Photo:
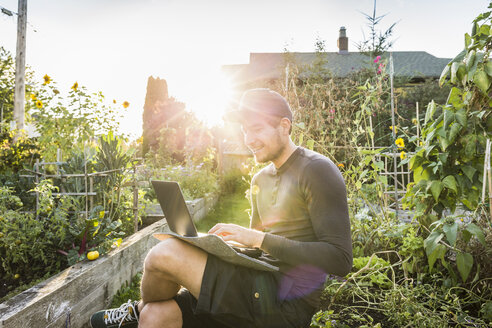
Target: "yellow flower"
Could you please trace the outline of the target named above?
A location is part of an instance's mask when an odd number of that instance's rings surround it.
[[[31,101],[32,99],[33,101],[37,99],[36,95],[34,94],[30,94]]]
[[[421,140],[419,143],[419,146],[423,146],[423,142]]]
[[[43,78],[44,79],[44,83],[42,84],[46,85],[50,83],[51,81],[51,77],[46,74]]]
[[[120,246],[122,242],[122,238],[117,238],[119,239],[114,239],[113,241],[112,248],[115,248],[120,247]]]
[[[38,100],[36,102],[36,107],[38,108],[42,108],[43,106],[43,105],[42,101]]]
[[[417,125],[418,122],[416,118],[413,118],[412,121],[413,124],[416,125]]]
[[[258,194],[260,189],[258,185],[253,185],[251,188],[251,192],[253,195],[257,195]]]
[[[340,168],[344,168],[344,164],[342,163],[340,163],[336,165]]]
[[[403,160],[407,158],[407,153],[405,151],[401,151],[400,154],[400,158]]]
[[[389,127],[393,132],[393,129],[396,135],[397,132],[397,126],[391,126]]]
[[[78,84],[76,81],[71,88],[72,90],[76,91],[78,88]]]
[[[117,102],[114,98],[113,100],[113,104],[116,104]]]
[[[124,108],[128,108],[130,104],[129,103],[128,101],[124,101],[122,105],[123,105]]]
[[[403,148],[405,147],[404,140],[401,138],[397,138],[399,139],[396,139],[395,143],[398,147],[399,148]]]

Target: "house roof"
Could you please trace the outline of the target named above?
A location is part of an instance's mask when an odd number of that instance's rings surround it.
[[[449,58],[439,58],[423,51],[393,51],[393,59],[395,76],[413,78],[417,77],[430,78],[436,78],[440,76],[442,71],[451,59]],[[282,53],[250,53],[250,59],[249,64],[233,65],[227,65],[223,66],[223,71],[237,77],[244,81],[249,81],[261,79],[279,79],[283,74],[283,68],[285,65],[286,54]],[[326,63],[325,66],[335,77],[344,77],[351,73],[367,67],[371,64],[371,59],[367,56],[359,52],[349,52],[345,54],[341,54],[337,52],[326,52],[321,54],[324,58]],[[304,65],[313,63],[319,54],[315,53],[298,53],[288,53],[293,58],[297,64]],[[387,53],[382,56],[385,59],[389,59],[389,54]]]

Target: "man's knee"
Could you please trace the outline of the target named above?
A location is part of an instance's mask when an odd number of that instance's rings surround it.
[[[180,252],[185,246],[186,248],[186,243],[178,239],[174,238],[169,238],[163,241],[162,241],[151,249],[147,255],[144,262],[144,270],[149,271],[156,271],[164,273],[168,272],[174,267],[179,266],[180,256]]]
[[[176,327],[182,327],[182,314],[180,308],[174,300],[167,300],[169,301],[155,302],[147,303],[143,308],[140,313],[139,323],[139,327],[167,327],[171,328]]]

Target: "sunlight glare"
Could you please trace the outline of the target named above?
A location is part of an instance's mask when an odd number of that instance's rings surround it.
[[[232,88],[231,81],[221,72],[219,71],[215,74],[205,74],[205,79],[194,85],[188,85],[185,90],[179,90],[183,96],[181,100],[185,102],[187,109],[195,113],[197,117],[210,127],[220,125],[222,124],[223,120],[222,118],[232,98]]]

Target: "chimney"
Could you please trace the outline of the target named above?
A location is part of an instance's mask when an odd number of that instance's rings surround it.
[[[346,28],[343,26],[342,26],[339,31],[339,37],[337,41],[337,43],[339,50],[339,54],[348,54],[348,39],[346,35]]]

